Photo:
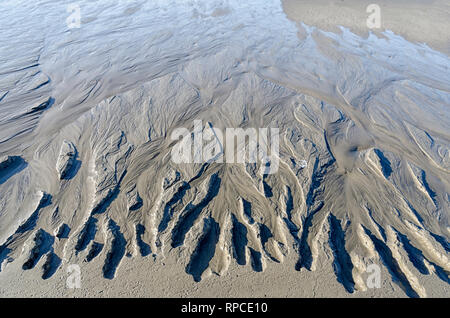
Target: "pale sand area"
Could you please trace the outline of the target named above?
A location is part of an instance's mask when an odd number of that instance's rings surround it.
[[[332,252],[328,248],[318,261],[318,269],[314,272],[293,270],[296,260],[296,255],[291,255],[283,264],[269,263],[263,272],[256,273],[248,266],[231,265],[227,272],[220,276],[208,273],[201,282],[195,283],[190,276],[186,275],[184,261],[179,259],[167,259],[155,262],[151,256],[144,258],[137,257],[129,258],[125,257],[114,280],[106,280],[98,269],[104,264],[99,261],[85,262],[79,263],[81,271],[80,288],[69,288],[74,281],[72,277],[73,270],[69,271],[69,264],[65,264],[51,279],[43,280],[34,271],[22,271],[19,262],[8,267],[0,278],[0,297],[79,297],[83,298],[100,297],[192,297],[257,298],[261,297],[298,298],[328,297],[363,298],[383,297],[406,298],[405,291],[391,280],[391,274],[381,265],[381,277],[380,288],[376,288],[350,293],[338,282],[331,266]],[[448,297],[450,290],[449,285],[436,277],[422,277],[424,286],[428,292],[428,297]],[[363,275],[364,281],[372,281],[367,273]]]
[[[313,25],[323,30],[338,32],[340,26],[348,28],[353,32],[366,37],[369,31],[366,21],[370,14],[365,11],[370,4],[378,4],[381,10],[381,28],[370,30],[378,35],[385,30],[389,30],[404,37],[409,41],[421,43],[425,43],[431,47],[450,56],[450,2],[445,0],[381,0],[377,1],[363,0],[282,0],[284,11],[289,19],[309,25]]]
[[[0,296],[141,296],[396,297],[449,297],[450,178],[450,58],[436,49],[449,35],[448,20],[441,18],[448,8],[444,2],[433,2],[426,19],[434,20],[416,32],[409,32],[408,12],[420,12],[425,4],[392,1],[403,14],[400,22],[382,13],[383,24],[392,23],[392,32],[367,35],[363,25],[356,29],[363,37],[349,31],[327,32],[340,21],[328,18],[337,6],[306,5],[309,13],[297,23],[300,6],[274,0],[158,1],[81,1],[81,29],[67,29],[66,3],[56,1],[6,1],[0,3],[0,232]],[[197,119],[206,124],[203,132],[211,134],[207,144],[222,151],[223,141],[214,133],[227,128],[279,128],[278,172],[266,175],[263,163],[211,163],[179,164],[172,160],[172,133],[181,126],[192,132]],[[70,291],[65,285],[70,264],[80,265],[82,288]],[[381,289],[369,289],[367,279],[372,263],[381,267]],[[365,21],[365,4],[361,9],[345,4],[341,15]],[[442,35],[431,39],[430,47],[413,42],[423,42],[433,22]]]

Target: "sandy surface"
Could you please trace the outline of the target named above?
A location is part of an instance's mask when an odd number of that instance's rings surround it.
[[[426,2],[379,2],[382,9],[387,7],[383,33],[367,34],[355,20],[366,11],[344,0],[341,6],[271,0],[227,1],[81,1],[81,28],[67,29],[67,3],[56,1],[19,2],[5,1],[0,4],[0,224],[0,297],[26,296],[138,296],[423,297],[449,297],[450,175],[450,59],[447,54],[449,33],[446,2],[432,2],[420,33],[408,28],[408,15],[422,12]],[[279,134],[278,171],[267,175],[262,163],[176,163],[171,156],[176,143],[169,137],[182,126],[192,132],[198,119],[207,124],[202,133],[209,133],[208,146],[223,150],[223,143],[216,135],[227,128],[278,128]],[[68,266],[80,265],[82,285],[80,289],[67,289]],[[369,288],[368,273],[373,264],[380,267],[381,288]],[[334,33],[336,24],[351,27]]]
[[[388,29],[412,42],[425,43],[431,47],[450,56],[450,35],[448,31],[450,27],[450,2],[443,0],[415,0],[411,1],[405,0],[398,0],[394,1],[388,0],[375,1],[359,0],[318,0],[314,1],[292,0],[282,0],[283,8],[288,18],[294,21],[316,26],[324,30],[338,32],[341,26],[348,28],[353,32],[362,36],[367,36],[370,31],[378,35]],[[368,29],[366,21],[370,14],[365,11],[370,4],[377,4],[381,10],[381,29]]]
[[[95,261],[80,263],[81,273],[80,288],[67,288],[67,282],[72,272],[67,272],[68,264],[63,266],[51,279],[45,280],[31,271],[22,271],[19,266],[12,265],[6,269],[4,275],[0,275],[0,297],[81,297],[85,298],[96,297],[198,297],[207,298],[214,297],[233,298],[276,297],[281,298],[346,297],[353,298],[392,297],[406,298],[405,292],[396,283],[392,282],[390,273],[382,266],[380,288],[376,288],[350,293],[337,281],[331,263],[332,255],[330,249],[320,257],[318,270],[314,272],[304,271],[299,272],[294,270],[297,255],[293,255],[282,264],[269,263],[263,273],[256,273],[249,267],[232,264],[227,272],[221,276],[209,274],[199,283],[194,282],[191,276],[186,275],[184,269],[186,264],[179,260],[168,259],[154,261],[152,256],[131,258],[124,258],[115,279],[111,280],[104,279],[102,273],[97,269],[104,264]],[[422,277],[423,285],[429,292],[428,297],[448,297],[449,291],[449,285],[436,277]],[[364,279],[368,279],[370,274],[365,274]]]

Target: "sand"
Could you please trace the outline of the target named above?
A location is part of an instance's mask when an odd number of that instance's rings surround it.
[[[283,8],[289,19],[318,27],[323,30],[337,32],[341,26],[348,28],[354,33],[366,37],[372,32],[380,36],[383,31],[389,30],[414,43],[424,43],[434,49],[450,55],[450,35],[448,31],[450,24],[449,20],[450,12],[450,4],[444,0],[415,0],[411,1],[405,0],[391,1],[387,0],[377,1],[355,0],[338,0],[334,1],[328,0],[305,1],[293,0],[282,0]],[[371,3],[380,6],[381,28],[368,29],[366,21],[370,14],[366,10]]]
[[[0,297],[113,297],[449,297],[450,132],[450,59],[448,55],[448,4],[440,2],[417,1],[410,5],[403,1],[381,2],[384,29],[371,34],[355,21],[366,14],[356,3],[345,1],[339,7],[318,2],[268,1],[81,1],[81,28],[68,30],[66,3],[47,1],[33,3],[5,1],[0,6],[1,31],[0,60]],[[279,130],[278,171],[267,175],[262,163],[203,162],[180,164],[171,159],[176,142],[170,138],[181,126],[192,132],[199,119],[205,126],[203,133],[213,132],[208,145],[222,149],[223,143],[216,133],[231,128],[275,128]],[[413,29],[407,26],[410,15],[428,12]],[[80,269],[80,286],[73,287],[74,267]],[[379,269],[380,284],[373,289],[373,268]]]

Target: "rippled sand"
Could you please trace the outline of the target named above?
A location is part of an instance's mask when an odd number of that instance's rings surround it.
[[[82,16],[80,29],[67,29],[67,5],[58,1],[15,2],[7,1],[0,3],[0,214],[0,296],[158,296],[399,297],[449,296],[450,133],[449,10],[445,1],[427,1],[380,3],[388,8],[382,31],[367,32],[358,20],[359,5],[347,1],[338,9],[332,2],[258,1],[105,1],[80,1]],[[219,163],[175,164],[170,158],[173,142],[169,136],[179,127],[193,128],[195,119],[210,124],[213,129],[274,127],[280,130],[279,172],[260,175],[259,164]],[[420,34],[405,26],[403,21],[424,9],[428,16],[419,22],[439,26],[439,30],[422,28]],[[81,269],[81,289],[66,288],[67,267],[77,263]],[[372,263],[381,267],[381,288],[368,288],[368,269]],[[326,18],[334,11],[340,18],[333,20]],[[390,18],[403,12],[396,23]]]

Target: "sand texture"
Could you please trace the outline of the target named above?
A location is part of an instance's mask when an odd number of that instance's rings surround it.
[[[384,28],[373,33],[365,28],[366,5],[358,1],[295,1],[291,0],[207,1],[81,1],[81,28],[67,28],[67,3],[60,1],[4,1],[0,2],[0,234],[0,297],[93,297],[123,296],[142,297],[449,297],[450,177],[450,18],[448,1],[380,1]],[[261,163],[207,163],[178,164],[171,160],[172,134],[180,126],[192,131],[195,120],[201,120],[211,132],[231,128],[279,128],[279,170],[274,174],[261,173]],[[67,288],[68,266],[76,264],[81,268],[81,288]],[[370,288],[366,280],[372,263],[381,268],[381,288]]]

